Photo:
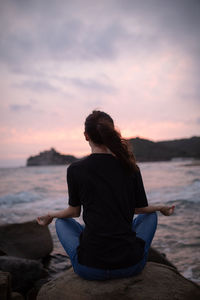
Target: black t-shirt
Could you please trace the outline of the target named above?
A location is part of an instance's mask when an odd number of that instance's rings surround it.
[[[124,268],[136,264],[143,256],[145,242],[141,239],[136,237],[136,233],[132,231],[132,222],[135,208],[148,206],[147,200],[140,171],[136,171],[128,174],[122,166],[120,161],[112,154],[102,153],[93,153],[85,158],[73,163],[68,167],[67,174],[67,178],[69,197],[69,205],[74,206],[83,206],[83,219],[85,223],[85,228],[80,237],[80,244],[77,249],[79,263],[91,267],[105,269],[115,269]]]

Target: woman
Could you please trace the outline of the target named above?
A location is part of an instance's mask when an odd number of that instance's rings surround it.
[[[67,174],[67,178],[69,197],[69,207],[61,211],[51,212],[37,219],[40,225],[47,225],[52,222],[53,218],[57,218],[56,223],[56,228],[59,239],[70,259],[75,272],[82,277],[89,280],[104,280],[114,278],[121,278],[135,275],[142,271],[146,263],[149,249],[157,226],[157,216],[156,211],[160,211],[164,215],[168,216],[172,214],[174,210],[174,206],[169,207],[165,206],[148,206],[147,200],[139,167],[136,164],[133,153],[129,150],[127,142],[122,138],[119,132],[115,129],[113,120],[109,115],[101,111],[94,111],[86,118],[84,135],[91,148],[91,154],[85,158],[73,163],[68,167]],[[80,216],[81,206],[83,207],[83,218],[85,227],[73,219]],[[133,220],[134,213],[139,215]]]

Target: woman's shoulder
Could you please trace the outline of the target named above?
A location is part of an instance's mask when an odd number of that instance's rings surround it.
[[[73,171],[71,170],[80,168],[88,163],[89,157],[90,156],[86,156],[82,158],[77,160],[77,161],[74,162],[69,165],[67,169],[69,171]]]

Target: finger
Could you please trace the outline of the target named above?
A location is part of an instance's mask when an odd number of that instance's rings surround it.
[[[39,217],[38,216],[37,221],[40,225],[41,221],[41,218]]]

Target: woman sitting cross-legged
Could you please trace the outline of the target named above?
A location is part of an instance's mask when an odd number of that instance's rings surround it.
[[[53,218],[57,218],[56,223],[56,229],[58,237],[66,252],[69,256],[74,270],[79,276],[89,280],[105,280],[113,278],[122,278],[136,275],[142,271],[146,263],[149,249],[157,227],[157,211],[159,211],[164,215],[168,216],[172,214],[174,210],[174,206],[149,206],[144,188],[141,172],[136,162],[132,151],[130,151],[126,140],[122,138],[119,132],[115,129],[113,120],[109,115],[101,111],[94,111],[85,119],[85,130],[84,135],[91,148],[91,154],[84,158],[71,164],[67,170],[67,178],[69,197],[69,207],[61,211],[50,212],[46,215],[37,218],[39,224],[45,226],[52,222]],[[73,218],[80,217],[81,207],[83,208],[83,219],[85,226],[79,223]],[[139,214],[134,220],[134,214]]]

